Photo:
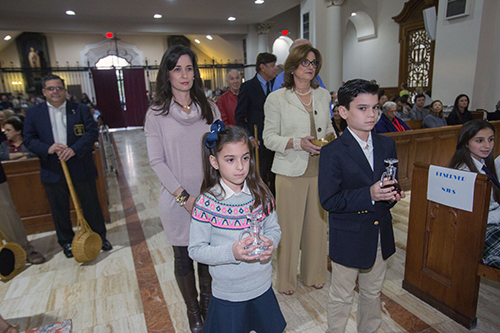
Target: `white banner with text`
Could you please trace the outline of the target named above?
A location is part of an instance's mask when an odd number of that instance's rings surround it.
[[[432,165],[429,168],[428,180],[427,199],[451,207],[467,211],[472,212],[474,192],[474,186],[477,175],[476,173],[458,170]]]

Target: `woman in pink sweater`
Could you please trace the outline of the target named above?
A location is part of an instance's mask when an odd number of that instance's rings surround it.
[[[189,48],[178,45],[168,49],[163,56],[157,77],[156,97],[146,116],[145,129],[150,164],[161,182],[161,189],[159,201],[160,216],[169,244],[173,246],[174,256],[174,271],[179,288],[186,304],[189,323],[192,332],[201,332],[203,324],[202,318],[207,313],[211,292],[211,280],[207,265],[198,264],[200,291],[200,303],[196,289],[193,262],[188,256],[189,232],[192,208],[195,200],[199,193],[203,177],[201,157],[201,141],[204,133],[210,131],[210,125],[221,116],[216,105],[206,99],[204,92],[195,54]]]

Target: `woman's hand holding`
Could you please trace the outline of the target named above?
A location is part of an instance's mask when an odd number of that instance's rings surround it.
[[[249,256],[248,254],[255,250],[258,246],[259,245],[256,245],[252,246],[247,249],[244,248],[246,247],[253,243],[254,239],[253,237],[249,236],[248,236],[240,241],[236,242],[232,245],[232,251],[234,256],[236,260],[245,261],[251,261],[255,260],[260,257],[257,255]]]
[[[319,147],[315,145],[310,141],[314,139],[314,137],[312,136],[308,136],[301,138],[301,148],[305,151],[310,153],[311,154],[319,154],[320,152],[321,147]]]
[[[195,197],[190,195],[188,199],[184,205],[183,207],[191,214],[193,209],[196,198]]]
[[[266,247],[266,245],[268,249],[266,251],[262,252],[261,256],[259,259],[260,261],[264,261],[270,258],[274,250],[274,245],[273,241],[262,235],[261,234],[261,239],[265,241],[261,245],[261,247]]]

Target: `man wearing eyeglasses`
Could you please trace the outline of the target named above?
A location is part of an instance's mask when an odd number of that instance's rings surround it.
[[[277,73],[276,58],[274,54],[264,52],[257,55],[256,63],[256,75],[251,79],[242,84],[238,96],[238,100],[235,112],[235,119],[236,125],[246,129],[250,137],[253,147],[258,149],[259,155],[259,169],[261,178],[271,190],[275,194],[275,176],[271,171],[271,167],[275,154],[263,145],[262,136],[264,121],[264,104],[267,97],[272,91],[273,83]],[[254,138],[254,126],[257,125],[257,137]]]
[[[112,246],[106,238],[106,230],[104,220],[97,193],[96,184],[97,171],[92,154],[92,148],[98,137],[98,129],[88,107],[82,104],[66,100],[66,92],[64,81],[59,76],[51,74],[42,79],[43,91],[46,101],[30,108],[27,112],[24,128],[24,143],[29,150],[35,153],[40,157],[41,179],[44,185],[50,205],[59,244],[63,247],[64,254],[69,258],[73,257],[71,246],[74,235],[70,218],[69,191],[62,169],[60,161],[66,161],[76,191],[80,200],[85,219],[93,230],[102,237],[102,250],[107,251],[111,250]]]

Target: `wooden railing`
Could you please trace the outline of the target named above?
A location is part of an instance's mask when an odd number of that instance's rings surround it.
[[[427,129],[422,129],[400,132],[384,133],[383,135],[393,138],[396,143],[399,163],[398,164],[398,179],[404,190],[408,190],[411,188],[412,174],[412,169],[415,162],[420,162],[442,166],[447,166],[455,151],[458,135],[461,125],[450,126]],[[495,141],[500,143],[500,121],[493,121],[492,123],[496,128]],[[500,155],[500,144],[495,145],[494,156]]]

